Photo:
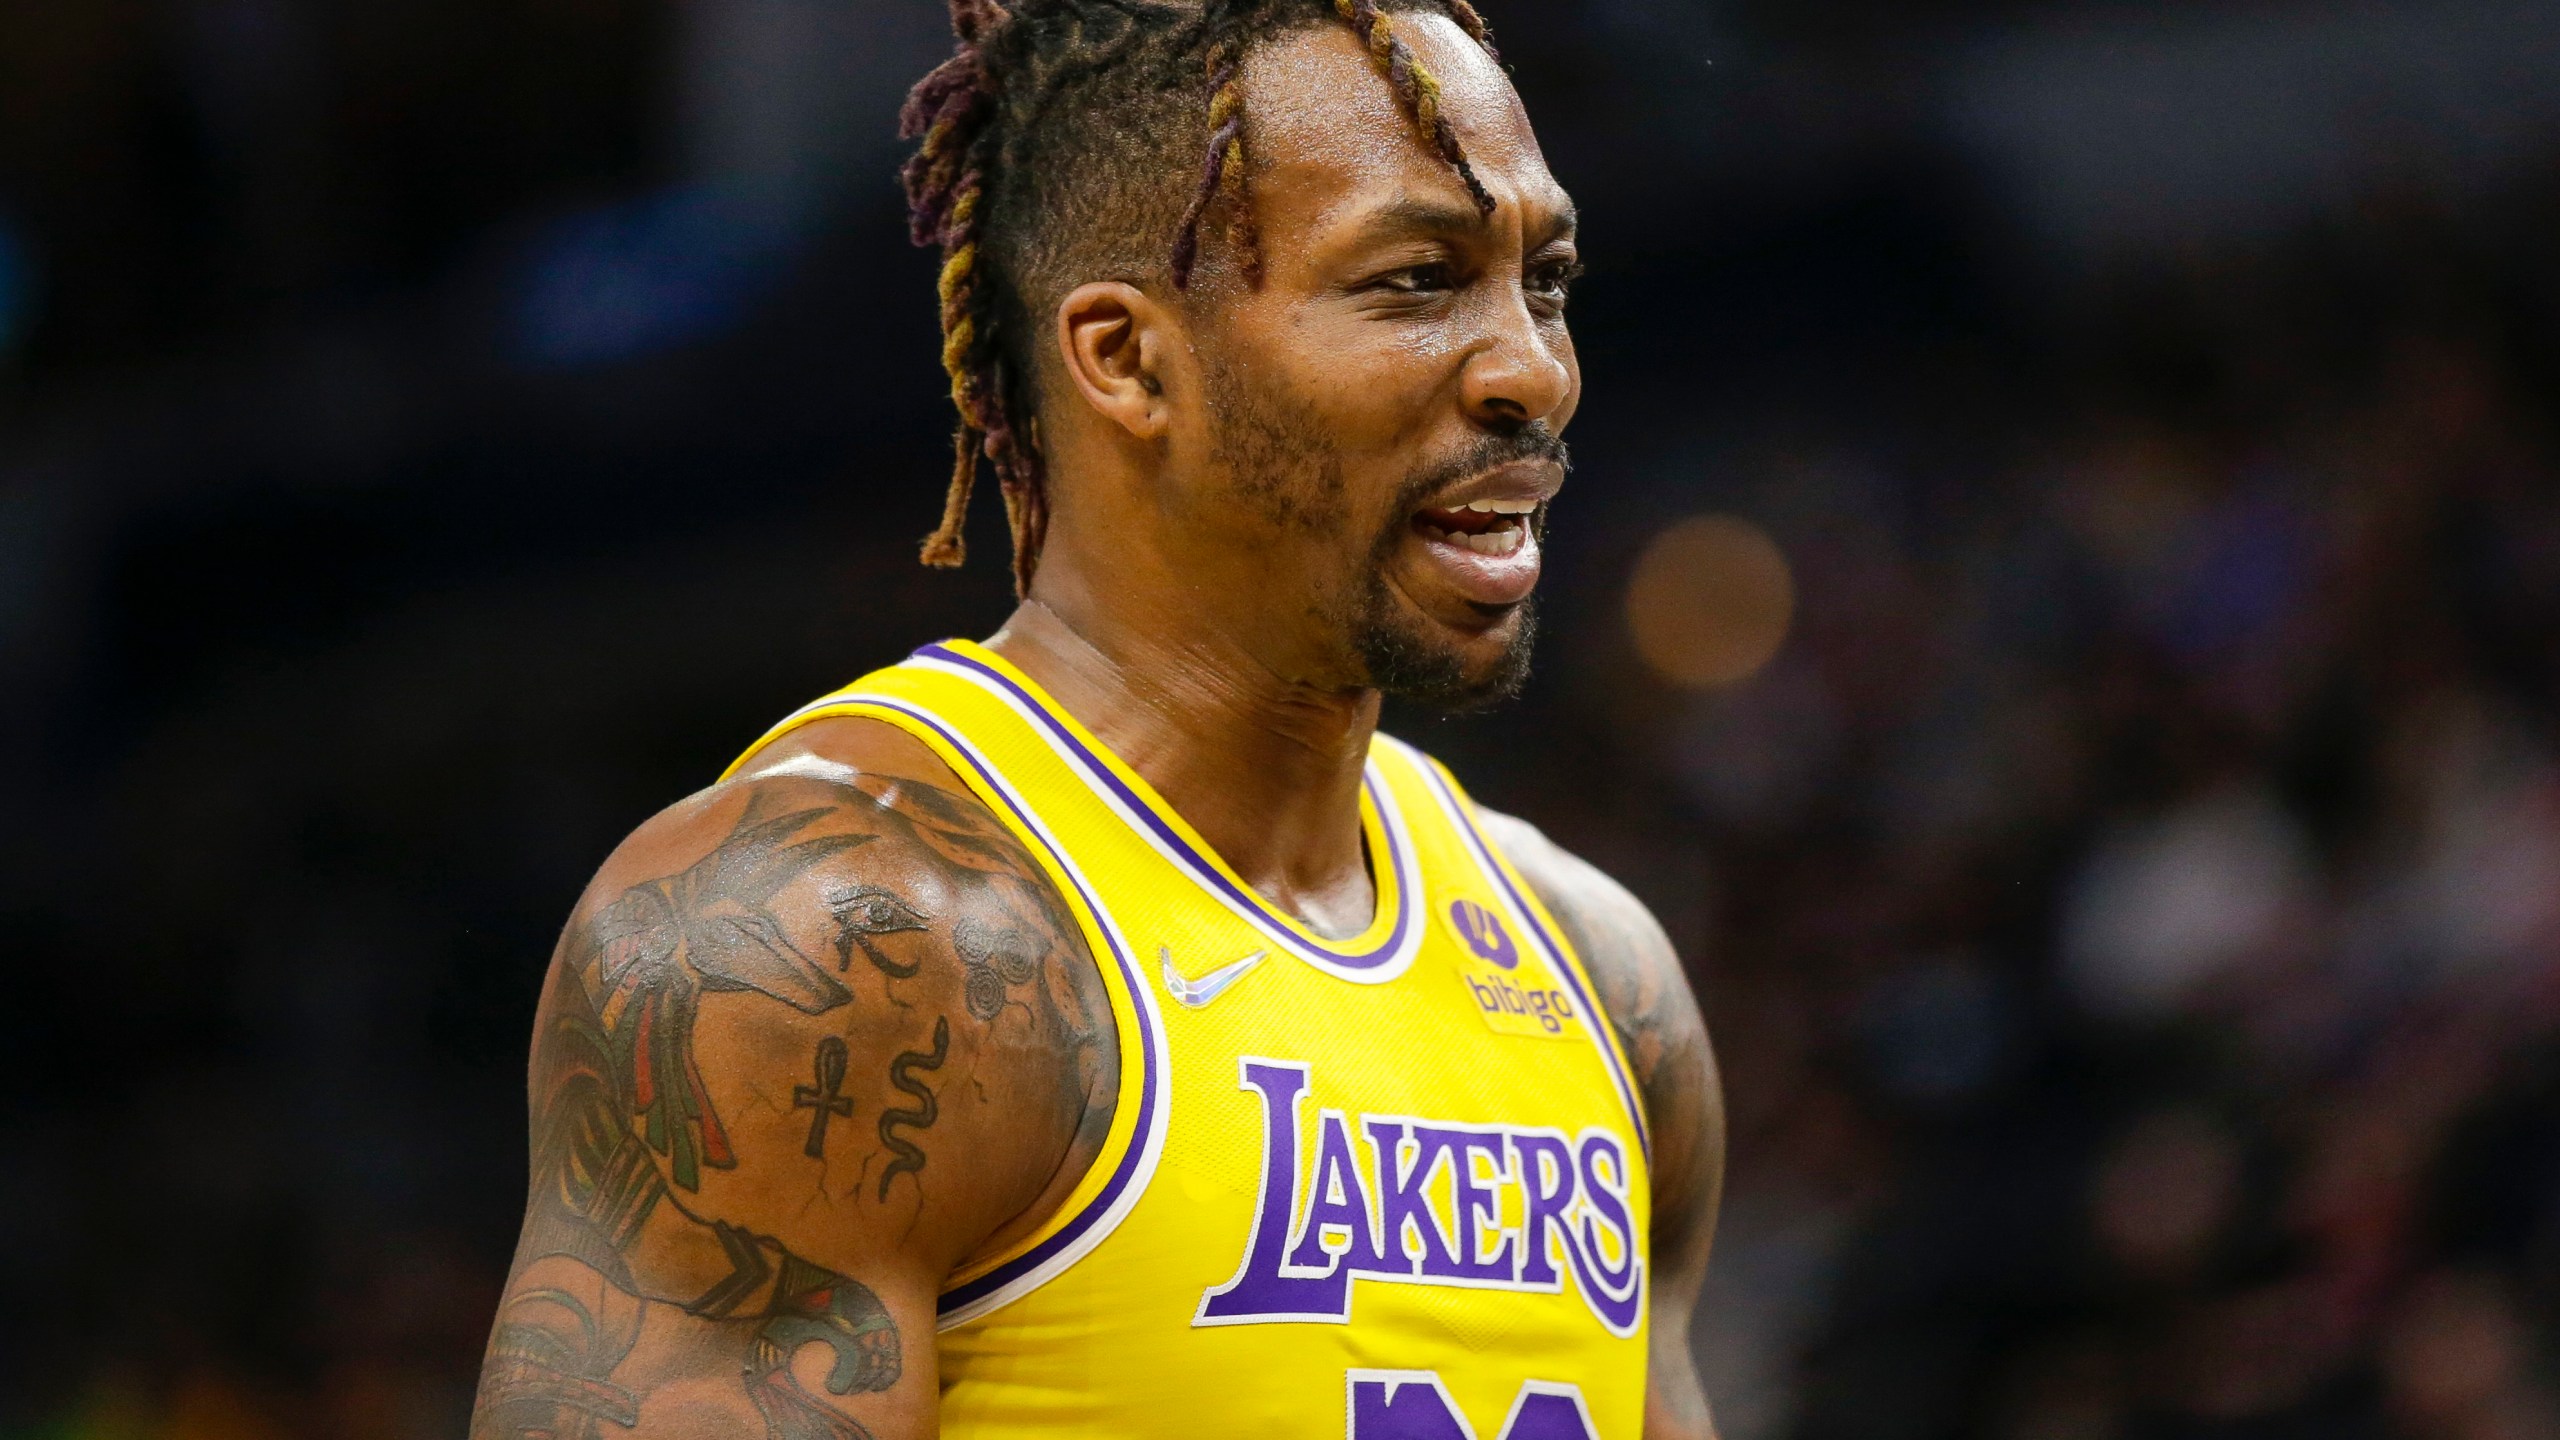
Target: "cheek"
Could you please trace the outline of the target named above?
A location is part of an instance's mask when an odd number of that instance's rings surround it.
[[[1313,408],[1322,414],[1337,449],[1354,463],[1408,447],[1430,431],[1443,413],[1439,403],[1463,357],[1465,346],[1444,327],[1393,326],[1360,320],[1310,318],[1293,329],[1289,364]]]

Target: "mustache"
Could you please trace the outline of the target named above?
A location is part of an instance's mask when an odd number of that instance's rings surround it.
[[[1533,421],[1507,432],[1484,436],[1459,453],[1410,476],[1399,492],[1397,514],[1409,515],[1437,492],[1502,466],[1527,461],[1551,461],[1569,475],[1572,470],[1569,446],[1543,421]]]

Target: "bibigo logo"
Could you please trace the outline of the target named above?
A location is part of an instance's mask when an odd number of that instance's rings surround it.
[[[1506,1034],[1559,1037],[1577,1013],[1569,995],[1535,967],[1523,971],[1521,949],[1501,917],[1487,906],[1461,898],[1452,902],[1445,913],[1452,934],[1460,941],[1471,963],[1461,963],[1461,978],[1482,1015],[1493,1029]]]

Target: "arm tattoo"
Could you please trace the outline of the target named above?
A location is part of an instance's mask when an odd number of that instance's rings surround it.
[[[812,1086],[794,1086],[794,1109],[807,1108],[814,1111],[803,1153],[811,1158],[823,1159],[828,1126],[830,1119],[851,1116],[854,1107],[852,1099],[841,1093],[849,1061],[849,1049],[842,1038],[830,1035],[820,1041],[815,1057]]]
[[[1646,1434],[1713,1438],[1714,1426],[1688,1347],[1689,1320],[1704,1274],[1721,1194],[1724,1138],[1721,1093],[1708,1036],[1671,943],[1642,904],[1599,871],[1566,853],[1524,822],[1488,814],[1487,821],[1566,934],[1597,988],[1599,1002],[1635,1073],[1653,1142],[1653,1354]]]
[[[492,1338],[473,1418],[473,1440],[602,1440],[601,1421],[626,1429],[638,1425],[646,1395],[623,1371],[639,1349],[653,1309],[672,1305],[714,1328],[690,1339],[695,1347],[733,1346],[743,1391],[774,1440],[870,1440],[869,1433],[806,1392],[791,1373],[789,1359],[808,1343],[822,1343],[834,1353],[824,1387],[835,1396],[888,1389],[904,1370],[900,1336],[877,1296],[859,1282],[797,1256],[769,1237],[695,1215],[676,1199],[650,1155],[644,1122],[629,1121],[616,1067],[623,1056],[576,976],[563,967],[556,976],[536,1052],[535,1186],[524,1235]],[[636,1254],[649,1239],[708,1230],[726,1269],[689,1299],[667,1291],[679,1277],[645,1274]]]
[[[1587,905],[1560,896],[1548,904],[1567,939],[1589,970],[1610,1026],[1649,1097],[1661,1073],[1666,1052],[1664,1005],[1667,982],[1655,967],[1641,963],[1643,938],[1632,934],[1629,927]]]
[[[830,888],[825,901],[838,926],[836,942],[840,970],[849,966],[852,951],[859,947],[873,966],[892,979],[912,978],[920,971],[921,961],[898,962],[887,955],[873,938],[894,933],[927,930],[931,919],[886,889],[875,885],[855,885]]]
[[[946,1061],[949,1044],[948,1018],[937,1018],[931,1053],[907,1051],[894,1058],[889,1068],[892,1086],[917,1100],[916,1107],[883,1111],[876,1128],[884,1147],[896,1157],[882,1173],[878,1185],[879,1198],[885,1203],[896,1178],[902,1174],[922,1172],[927,1158],[912,1141],[895,1134],[895,1127],[903,1125],[919,1130],[932,1127],[940,1111],[935,1093],[914,1077],[914,1071],[938,1071]]]
[[[692,1036],[700,995],[706,991],[755,990],[814,1016],[850,1001],[846,987],[796,948],[767,904],[774,894],[821,861],[876,839],[876,835],[833,834],[786,845],[788,839],[831,812],[822,808],[768,816],[768,797],[758,792],[731,834],[711,854],[680,874],[631,887],[599,914],[575,963],[594,978],[609,1014],[617,1067],[651,1150],[670,1158],[676,1184],[698,1190],[700,1165],[729,1169],[735,1162],[725,1130],[713,1110],[692,1054]]]
[[[899,1325],[876,1293],[857,1279],[795,1253],[776,1237],[701,1208],[705,1172],[824,1165],[832,1122],[856,1114],[847,1085],[854,1053],[842,1034],[821,1033],[778,1113],[810,1112],[779,1154],[741,1153],[698,1065],[695,1034],[705,995],[741,994],[777,1003],[789,1022],[875,1026],[933,995],[957,995],[973,1023],[994,1027],[1011,1008],[1031,1030],[1010,1052],[1046,1058],[1060,1131],[1087,1149],[1107,1130],[1117,1065],[1107,1043],[1108,1003],[1079,933],[1029,854],[974,801],[922,783],[864,777],[852,786],[797,779],[751,784],[743,814],[710,852],[680,871],[627,887],[570,929],[552,973],[532,1061],[532,1191],[521,1244],[491,1341],[471,1430],[474,1440],[604,1440],[644,1426],[653,1385],[684,1380],[697,1405],[703,1378],[734,1376],[738,1423],[773,1440],[873,1440],[829,1399],[889,1391],[907,1371]],[[929,1156],[916,1140],[943,1115],[932,1076],[954,1060],[952,1016],[935,1016],[929,1049],[904,1049],[887,1064],[887,1086],[913,1103],[879,1110],[873,1128],[888,1159],[875,1188],[883,1204],[900,1176],[923,1184]],[[858,999],[850,968],[858,952],[889,990],[890,1008]],[[815,1345],[826,1350],[822,1382],[804,1386],[792,1362]],[[916,902],[933,894],[948,923]],[[805,881],[794,910],[780,898]]]
[[[952,945],[967,967],[965,1002],[974,1019],[992,1021],[1009,1002],[1008,987],[1031,983],[1039,972],[1028,943],[1018,930],[990,928],[973,918],[960,921],[953,929]]]

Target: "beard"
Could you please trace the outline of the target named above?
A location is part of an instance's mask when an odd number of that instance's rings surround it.
[[[1354,580],[1319,598],[1314,610],[1336,631],[1340,649],[1357,663],[1364,684],[1392,698],[1446,714],[1471,713],[1516,697],[1528,680],[1537,626],[1534,597],[1511,609],[1503,649],[1489,664],[1472,658],[1464,641],[1401,604],[1386,578],[1392,555],[1410,536],[1411,516],[1431,497],[1451,485],[1504,464],[1525,459],[1569,460],[1565,444],[1542,422],[1532,422],[1503,433],[1486,435],[1459,455],[1407,475]],[[1206,376],[1216,431],[1215,455],[1235,485],[1235,497],[1277,528],[1340,537],[1352,522],[1345,467],[1319,419],[1280,398],[1259,392],[1223,365],[1211,363]],[[1535,522],[1541,539],[1545,528],[1543,510]]]
[[[1399,612],[1381,577],[1372,576],[1368,601],[1357,618],[1351,639],[1367,670],[1369,684],[1387,696],[1450,716],[1485,710],[1518,697],[1531,673],[1537,619],[1534,597],[1518,606],[1503,650],[1492,665],[1470,674],[1465,656],[1452,644],[1433,633],[1429,623]]]

